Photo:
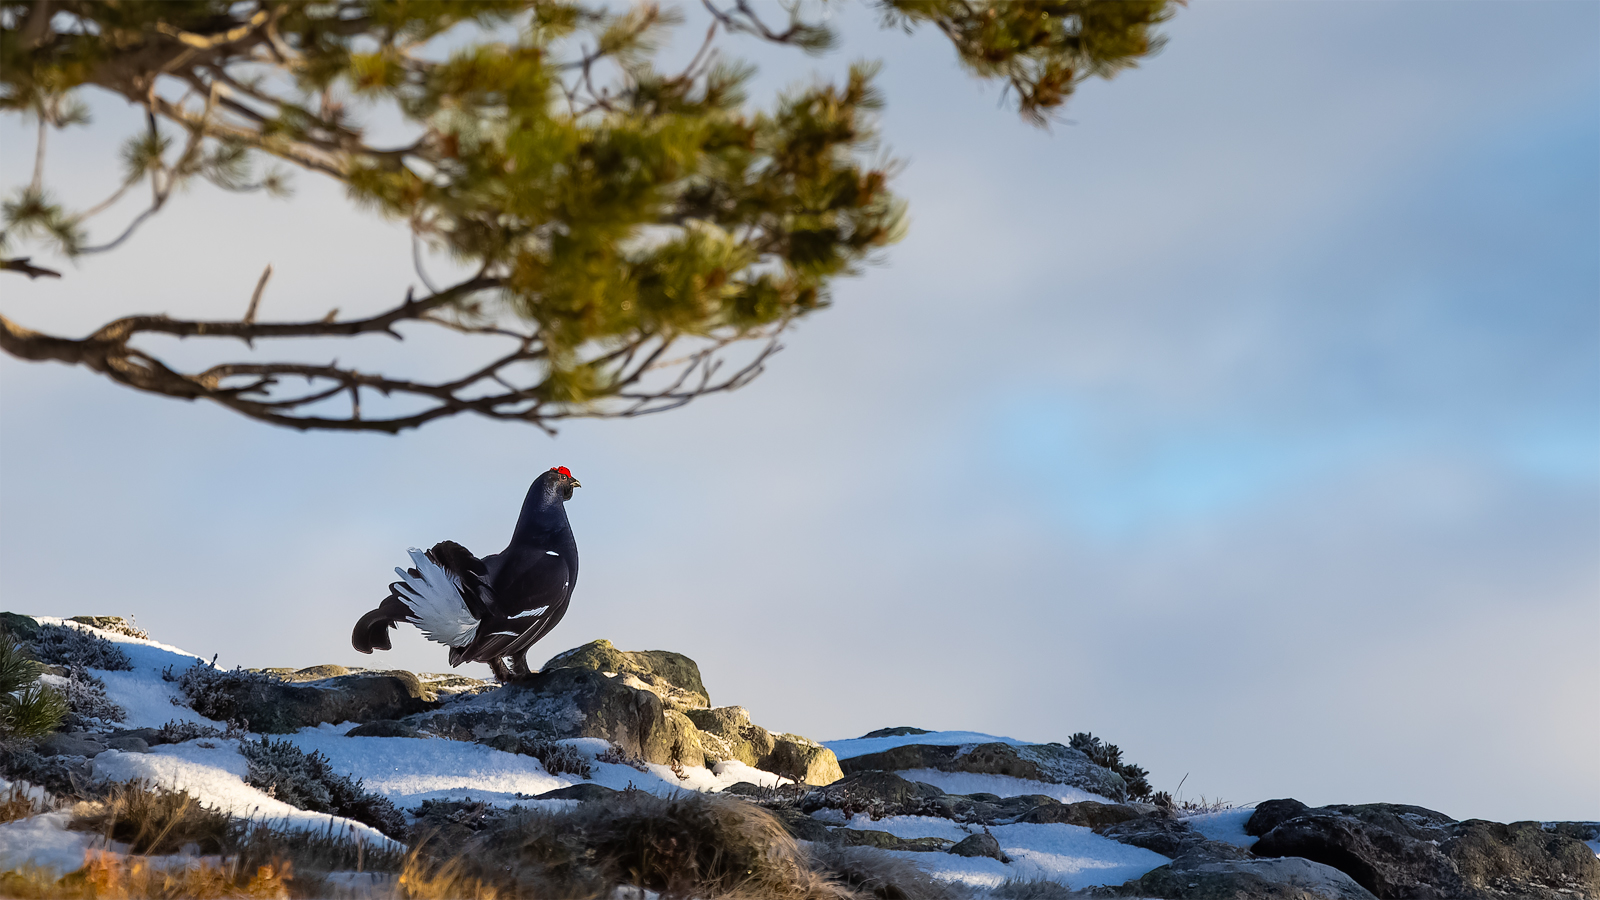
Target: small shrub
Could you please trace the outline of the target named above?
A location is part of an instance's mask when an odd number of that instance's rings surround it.
[[[169,671],[164,673],[163,677],[176,683],[189,702],[190,707],[207,718],[225,722],[240,722],[245,728],[249,727],[246,711],[264,705],[253,701],[256,695],[264,693],[267,687],[280,683],[281,679],[267,673],[236,668],[232,670],[219,669],[203,661],[198,660],[187,669],[175,675]],[[268,723],[258,723],[259,728],[266,731]]]
[[[7,633],[0,631],[0,739],[30,738],[45,735],[55,730],[67,712],[67,703],[59,694],[39,682],[42,667],[27,655],[22,646]]]
[[[75,811],[70,827],[75,830],[95,832],[113,840],[129,844],[135,854],[170,854],[192,844],[208,855],[222,853],[239,839],[243,825],[225,813],[205,806],[187,792],[170,790],[136,782],[113,785],[104,799],[96,803],[83,804]]]
[[[596,762],[602,763],[626,765],[641,772],[648,772],[647,764],[643,759],[627,752],[618,746],[612,745],[596,757]]]
[[[1002,900],[1071,900],[1075,895],[1069,887],[1058,882],[1044,879],[1027,879],[1009,878],[991,891],[990,896]]]
[[[0,823],[11,822],[47,811],[51,807],[48,802],[35,796],[29,785],[25,783],[13,782],[0,796]]]
[[[126,716],[126,710],[110,700],[104,681],[90,673],[86,668],[80,665],[73,665],[66,679],[63,692],[70,711],[80,725],[107,724],[123,721]]]
[[[230,735],[221,730],[207,724],[176,720],[171,720],[159,727],[158,732],[162,740],[167,743],[181,743],[202,738],[222,738]]]
[[[246,740],[240,741],[240,749],[248,764],[247,782],[275,797],[299,808],[336,815],[361,822],[399,840],[405,832],[404,816],[389,800],[364,790],[361,782],[335,772],[326,758],[318,752],[306,753],[287,740],[272,741],[264,736],[259,743]]]
[[[116,644],[97,634],[77,627],[41,624],[26,640],[27,648],[34,658],[47,664],[67,666],[79,666],[110,671],[130,671],[133,667],[130,659]]]
[[[85,794],[85,786],[80,784],[79,776],[72,766],[63,757],[44,757],[27,746],[0,742],[0,775],[12,781],[26,781],[40,787],[56,798],[82,798]]]
[[[933,877],[909,860],[865,847],[848,847],[814,842],[807,849],[810,863],[820,876],[840,884],[860,898],[882,900],[963,900],[971,895],[959,886]]]
[[[542,741],[528,742],[523,752],[538,759],[550,775],[572,774],[586,780],[592,779],[592,767],[587,756],[570,744]]]
[[[1135,800],[1148,800],[1152,795],[1152,788],[1148,780],[1148,771],[1139,766],[1122,762],[1122,750],[1116,745],[1107,743],[1089,733],[1074,733],[1069,740],[1069,746],[1086,754],[1091,761],[1120,775],[1127,785],[1128,797]]]

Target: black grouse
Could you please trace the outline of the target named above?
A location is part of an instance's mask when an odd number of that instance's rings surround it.
[[[452,668],[464,662],[486,662],[500,681],[528,673],[527,650],[556,626],[565,613],[578,576],[578,553],[563,504],[580,484],[563,465],[542,473],[529,488],[510,542],[502,552],[479,559],[458,543],[445,540],[427,551],[409,550],[414,566],[408,570],[396,569],[402,580],[390,584],[390,595],[357,622],[351,639],[355,649],[363,653],[392,648],[388,630],[403,621],[417,626],[425,638],[450,646],[449,661]]]

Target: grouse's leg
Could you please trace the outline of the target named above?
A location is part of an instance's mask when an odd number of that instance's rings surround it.
[[[514,654],[511,658],[512,672],[517,677],[523,677],[531,674],[526,654],[528,651],[524,650]]]
[[[496,680],[502,683],[509,681],[512,677],[510,672],[507,668],[503,658],[496,657],[487,661]]]

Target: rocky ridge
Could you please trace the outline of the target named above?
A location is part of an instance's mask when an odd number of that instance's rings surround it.
[[[310,726],[351,721],[348,737],[446,738],[536,756],[551,773],[563,770],[554,755],[572,738],[601,738],[622,758],[676,767],[737,762],[787,779],[776,787],[737,783],[723,791],[768,808],[797,839],[837,847],[986,859],[1008,867],[1014,861],[990,829],[1012,826],[1077,826],[1107,840],[1150,851],[1171,861],[1121,885],[1091,888],[1080,896],[1260,900],[1353,900],[1357,898],[1600,899],[1600,863],[1585,842],[1600,838],[1595,823],[1500,823],[1455,820],[1434,810],[1394,804],[1338,805],[1314,808],[1289,799],[1264,802],[1252,810],[1243,830],[1254,841],[1213,841],[1169,808],[1128,801],[1121,777],[1063,744],[909,743],[843,759],[813,740],[761,728],[738,706],[714,707],[695,661],[669,651],[625,651],[597,640],[554,657],[539,673],[503,686],[468,678],[328,666],[224,672],[202,664],[165,674],[202,715],[260,733],[288,733]],[[121,728],[92,724],[49,736],[34,747],[67,790],[85,778],[88,761],[110,750],[135,753],[196,738],[183,728]],[[1103,798],[1069,802],[1043,794],[950,793],[915,777],[930,770],[1065,786]],[[950,837],[904,836],[870,826],[905,816],[948,822]],[[618,792],[596,783],[576,783],[529,799],[608,803]],[[145,635],[112,616],[76,621],[111,634]],[[899,726],[864,736],[918,739],[923,729]],[[7,613],[0,622],[16,635],[39,623]]]

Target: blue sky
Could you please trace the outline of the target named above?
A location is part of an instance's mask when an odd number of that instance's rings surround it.
[[[677,649],[700,661],[715,702],[746,705],[761,723],[827,740],[890,725],[974,729],[1050,741],[1087,729],[1119,743],[1161,786],[1246,802],[1288,795],[1310,802],[1398,801],[1497,820],[1600,817],[1600,235],[1600,8],[1591,4],[1207,4],[1181,10],[1164,53],[1111,83],[1087,85],[1049,132],[1023,126],[992,87],[970,81],[937,35],[882,32],[856,7],[839,7],[845,47],[822,61],[736,44],[762,65],[761,93],[862,56],[885,58],[885,145],[908,162],[898,186],[912,204],[909,237],[790,336],[767,374],[746,390],[648,420],[570,424],[554,441],[530,429],[461,420],[402,437],[288,434],[199,406],[136,395],[79,371],[0,360],[0,563],[7,609],[132,614],[164,640],[241,665],[377,664],[439,670],[444,655],[410,635],[382,662],[348,649],[349,624],[379,596],[406,547],[450,538],[487,553],[504,542],[526,482],[549,465],[568,464],[586,484],[570,509],[585,563],[570,616],[540,648],[551,654],[602,635],[624,647]],[[75,267],[61,283],[4,285],[4,312],[29,326],[75,333],[132,310],[219,315],[243,308],[263,264],[276,266],[264,311],[286,316],[390,303],[412,280],[404,233],[347,210],[337,189],[302,174],[290,203],[195,191],[178,199],[122,252]],[[97,193],[130,114],[103,104],[95,131],[61,147],[51,177],[66,192]],[[13,121],[4,124],[4,183],[25,181],[32,145]]]

